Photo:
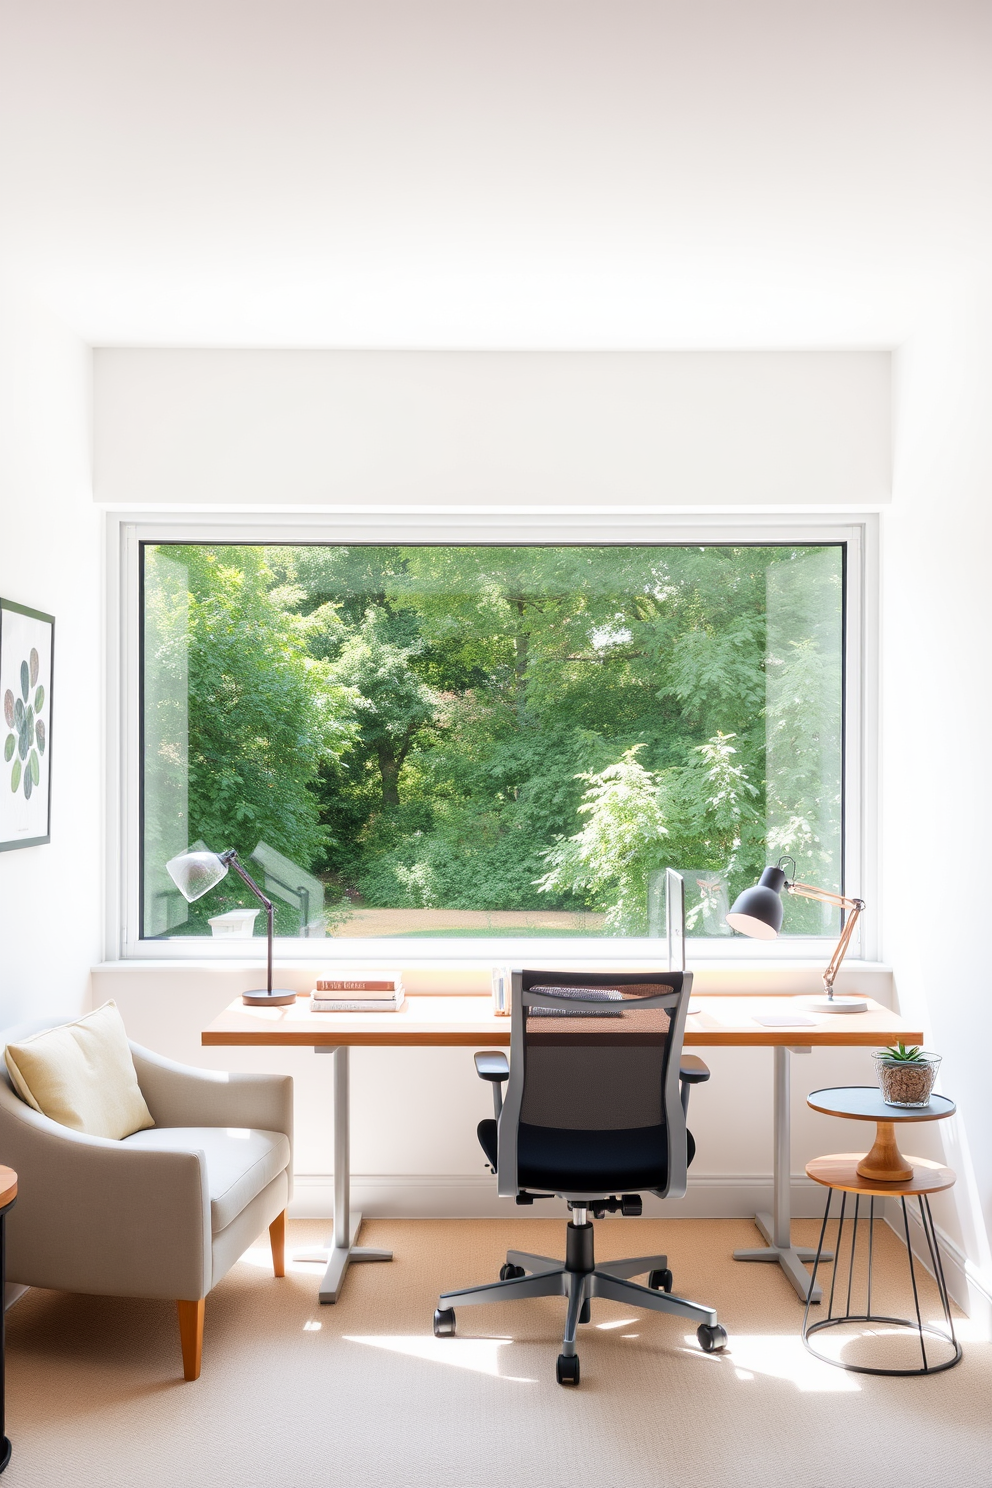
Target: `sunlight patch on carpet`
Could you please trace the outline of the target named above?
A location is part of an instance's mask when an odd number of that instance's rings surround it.
[[[499,1351],[513,1340],[506,1338],[437,1338],[418,1335],[394,1336],[373,1335],[369,1336],[345,1335],[345,1341],[383,1349],[391,1352],[434,1363],[439,1363],[516,1382],[537,1383],[536,1379],[502,1374],[499,1365]]]
[[[312,1277],[315,1281],[319,1281],[327,1261],[303,1261],[287,1254],[285,1260],[285,1270],[287,1274],[293,1274]],[[240,1262],[272,1274],[272,1257],[269,1245],[267,1244],[254,1246],[241,1255]]]
[[[709,1365],[724,1360],[733,1365],[739,1379],[748,1374],[783,1380],[792,1383],[801,1393],[859,1393],[862,1387],[853,1376],[815,1358],[808,1352],[799,1336],[740,1334],[731,1335],[729,1348],[723,1353],[705,1354],[700,1351],[694,1335],[686,1335],[687,1352]]]

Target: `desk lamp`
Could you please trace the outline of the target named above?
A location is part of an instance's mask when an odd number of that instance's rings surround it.
[[[835,997],[833,987],[835,978],[845,955],[858,919],[865,906],[864,901],[787,879],[782,863],[795,863],[791,857],[782,857],[777,866],[765,867],[757,885],[745,890],[738,896],[725,919],[731,928],[747,936],[760,939],[773,939],[777,937],[783,921],[783,906],[781,894],[784,887],[791,894],[840,907],[849,913],[830,961],[823,973],[825,996],[808,999],[808,1005],[815,1011],[830,1013],[867,1012],[867,1000],[847,996]]]
[[[241,865],[233,848],[220,854],[204,851],[192,851],[177,856],[166,864],[167,871],[186,900],[191,903],[203,896],[226,876],[229,869],[233,869],[263,904],[267,915],[267,988],[242,993],[242,1003],[251,1006],[283,1006],[295,1003],[297,993],[286,990],[273,989],[273,905]]]

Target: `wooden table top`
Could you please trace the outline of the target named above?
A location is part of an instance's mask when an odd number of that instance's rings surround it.
[[[298,997],[295,1005],[274,1008],[246,1007],[238,997],[201,1032],[201,1044],[207,1046],[286,1046],[507,1047],[510,1042],[510,1017],[494,1015],[489,995],[411,994],[398,1012],[310,1012],[308,996]],[[776,995],[758,997],[729,994],[692,995],[684,1039],[685,1047],[751,1046],[756,1047],[882,1047],[902,1038],[907,1043],[922,1042],[924,1034],[898,1015],[869,999],[867,1012],[852,1014],[817,1014],[804,1005],[804,998]],[[802,1020],[769,1027],[755,1020],[759,1017]]]
[[[835,1154],[814,1159],[806,1165],[806,1173],[812,1180],[825,1186],[858,1194],[889,1197],[906,1197],[942,1191],[953,1186],[955,1179],[954,1171],[932,1160],[909,1156],[904,1159],[913,1169],[912,1177],[903,1181],[889,1182],[863,1177],[857,1171],[857,1164],[863,1160],[863,1154]]]
[[[0,1165],[0,1208],[4,1208],[16,1198],[18,1182],[17,1173],[8,1167]]]
[[[895,1106],[884,1101],[877,1086],[850,1086],[816,1090],[808,1095],[807,1104],[813,1109],[822,1113],[850,1119],[892,1122],[914,1122],[940,1120],[953,1115],[957,1109],[952,1099],[932,1093],[926,1106]]]

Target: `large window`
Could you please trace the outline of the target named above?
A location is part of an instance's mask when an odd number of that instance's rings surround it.
[[[347,942],[355,954],[370,939],[644,937],[662,932],[664,868],[685,873],[690,935],[723,939],[727,902],[770,861],[789,853],[804,880],[840,889],[844,870],[845,544],[383,545],[142,542],[141,597],[140,935],[145,941],[228,935],[258,903],[230,876],[193,906],[178,895],[163,865],[186,847],[234,848],[276,902],[278,935]],[[830,936],[839,926],[830,907],[790,900],[787,933]]]

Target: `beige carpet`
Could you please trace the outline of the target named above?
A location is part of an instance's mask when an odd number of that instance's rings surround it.
[[[456,1339],[434,1340],[430,1321],[438,1290],[494,1277],[507,1245],[557,1255],[563,1238],[560,1221],[378,1221],[365,1226],[366,1242],[395,1248],[393,1264],[352,1268],[341,1303],[322,1309],[316,1301],[316,1268],[299,1265],[281,1282],[271,1278],[265,1249],[250,1252],[208,1299],[202,1377],[196,1384],[182,1382],[174,1306],[33,1291],[8,1314],[8,1431],[15,1451],[3,1488],[165,1488],[311,1488],[674,1488],[989,1488],[992,1479],[992,1344],[965,1341],[965,1360],[954,1370],[921,1380],[852,1375],[812,1360],[798,1341],[801,1307],[778,1268],[733,1263],[730,1251],[757,1239],[747,1221],[604,1221],[597,1226],[599,1258],[667,1249],[679,1291],[716,1306],[732,1338],[726,1355],[703,1356],[687,1324],[607,1303],[594,1304],[593,1324],[580,1330],[581,1386],[563,1390],[553,1377],[565,1304],[554,1299],[461,1311]],[[912,1305],[893,1288],[906,1256],[886,1231],[876,1281],[888,1304]],[[312,1244],[327,1226],[311,1221],[291,1226],[292,1244]],[[797,1237],[813,1241],[816,1225],[796,1223]]]

